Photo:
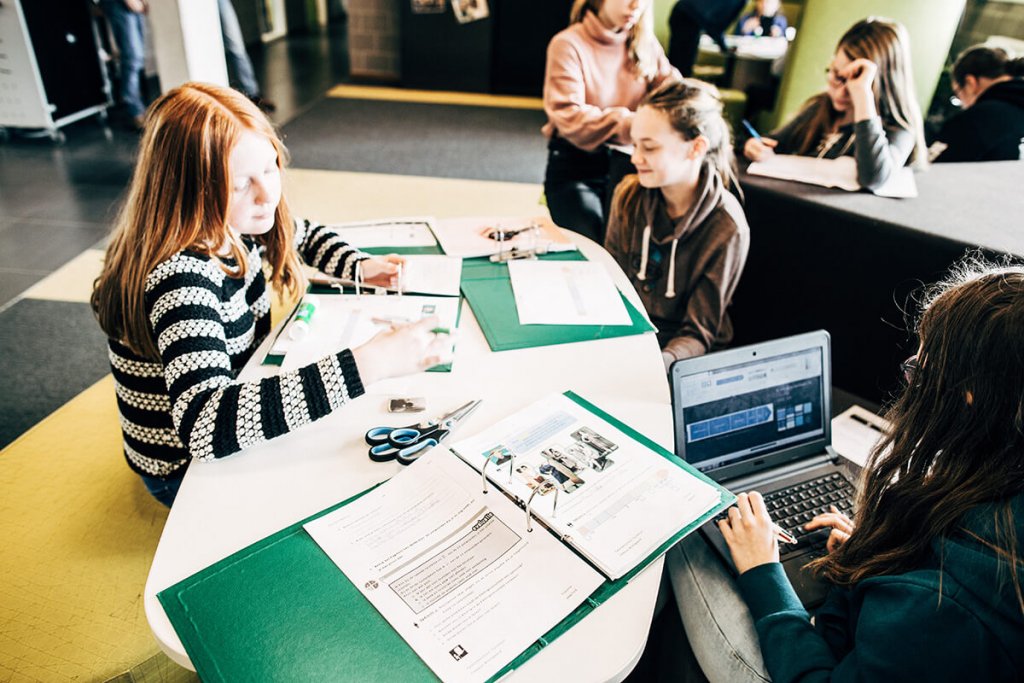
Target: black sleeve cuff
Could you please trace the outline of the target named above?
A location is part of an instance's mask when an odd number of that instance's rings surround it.
[[[345,349],[337,354],[338,361],[341,368],[346,388],[350,398],[355,398],[365,393],[365,389],[353,354],[350,349]]]

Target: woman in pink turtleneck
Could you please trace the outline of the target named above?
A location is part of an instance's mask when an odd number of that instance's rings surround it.
[[[570,15],[570,26],[556,35],[549,44],[544,89],[544,106],[549,120],[542,130],[549,139],[549,154],[544,186],[547,202],[553,219],[558,225],[576,231],[602,244],[605,229],[607,204],[617,181],[633,170],[626,153],[608,147],[630,144],[630,124],[636,108],[645,95],[666,80],[681,77],[669,63],[652,30],[651,0],[575,0]]]

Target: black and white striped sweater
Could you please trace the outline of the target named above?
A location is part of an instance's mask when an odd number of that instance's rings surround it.
[[[146,279],[145,303],[162,362],[144,359],[113,338],[108,343],[127,460],[133,471],[168,479],[182,476],[190,458],[205,460],[225,456],[287,432],[322,417],[364,391],[351,351],[347,349],[291,372],[253,382],[237,383],[235,377],[270,330],[270,302],[263,270],[264,248],[244,237],[249,250],[245,279],[227,276],[215,259],[185,250],[157,265]],[[367,256],[351,247],[327,227],[296,220],[295,246],[304,262],[329,275],[351,278],[354,264]]]

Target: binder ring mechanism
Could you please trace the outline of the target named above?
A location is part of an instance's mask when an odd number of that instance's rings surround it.
[[[533,488],[525,506],[526,518],[526,532],[532,532],[532,525],[531,504],[537,493],[545,489],[554,490],[554,500],[552,512],[552,517],[556,516],[559,491],[559,485],[546,474],[540,474],[544,481],[542,485],[538,485]],[[488,453],[481,471],[482,481],[482,493],[487,494],[489,489],[486,475],[488,464],[499,459],[497,455]],[[514,470],[516,455],[515,450],[508,448],[510,456],[509,479],[511,481]]]
[[[499,243],[499,252],[490,256],[490,262],[503,263],[511,260],[526,259],[533,259],[548,252],[548,243],[538,244],[539,223],[535,219],[527,226],[520,228],[503,229],[500,226],[483,230],[485,236]],[[510,249],[506,249],[506,242],[520,234],[525,234],[530,237],[529,244],[521,246],[514,246]]]

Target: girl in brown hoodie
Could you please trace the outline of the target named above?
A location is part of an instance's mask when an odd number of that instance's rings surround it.
[[[732,338],[732,325],[726,312],[746,260],[749,244],[749,228],[739,201],[727,190],[735,181],[730,131],[722,115],[722,103],[714,86],[688,79],[662,85],[643,100],[632,122],[631,136],[636,149],[631,158],[639,173],[626,177],[614,193],[605,246],[632,281],[651,319],[656,326],[666,368],[676,360],[702,354],[726,345]]]

